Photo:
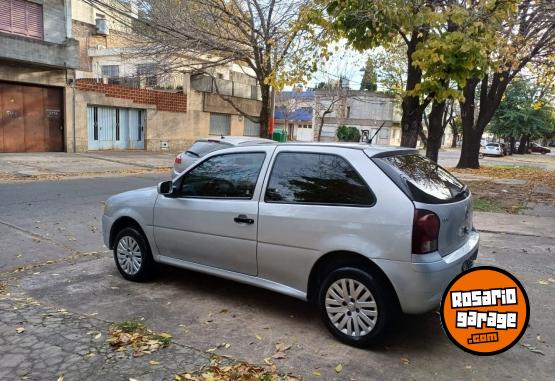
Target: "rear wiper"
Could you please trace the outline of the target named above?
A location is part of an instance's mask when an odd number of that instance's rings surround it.
[[[457,193],[457,194],[453,197],[458,198],[459,196],[466,195],[467,189],[467,185],[463,185],[463,186]]]

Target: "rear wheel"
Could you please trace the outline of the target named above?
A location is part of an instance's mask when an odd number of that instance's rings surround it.
[[[360,269],[348,267],[342,267],[331,272],[321,285],[319,293],[319,306],[322,319],[332,334],[341,341],[349,345],[360,347],[367,347],[377,342],[383,335],[394,321],[397,314],[394,298],[387,286],[376,277]]]
[[[116,237],[114,248],[114,258],[117,267],[121,275],[126,279],[133,281],[144,281],[149,279],[153,274],[155,265],[146,239],[140,231],[132,227],[128,227],[120,231]]]

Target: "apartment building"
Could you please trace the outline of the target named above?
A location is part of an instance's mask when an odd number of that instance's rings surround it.
[[[151,151],[164,150],[178,151],[183,149],[200,137],[212,135],[259,135],[260,126],[238,112],[252,116],[258,116],[260,111],[260,93],[255,80],[246,74],[248,70],[233,63],[214,67],[209,75],[189,69],[177,71],[167,69],[162,62],[155,62],[150,56],[141,54],[141,41],[131,28],[138,14],[132,3],[119,3],[127,16],[126,22],[121,22],[122,15],[115,19],[112,14],[81,0],[74,0],[73,15],[73,32],[80,45],[81,65],[76,74],[76,110],[77,128],[76,151],[115,149],[119,150],[142,149]],[[199,59],[191,56],[190,60]]]

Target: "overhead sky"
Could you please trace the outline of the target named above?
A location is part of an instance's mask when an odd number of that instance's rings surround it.
[[[319,65],[317,73],[314,74],[312,79],[308,82],[308,87],[314,87],[320,82],[326,82],[330,80],[337,80],[342,76],[346,77],[349,81],[349,85],[351,89],[359,89],[363,75],[363,71],[368,53],[361,53],[347,47],[345,41],[340,41],[332,47],[332,51],[337,46],[338,50],[333,54],[329,61]]]

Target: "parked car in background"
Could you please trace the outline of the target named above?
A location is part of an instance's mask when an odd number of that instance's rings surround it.
[[[486,156],[502,156],[504,155],[503,150],[501,143],[488,143],[484,146],[481,146],[479,153]]]
[[[172,180],[176,177],[192,164],[209,153],[215,151],[236,146],[245,146],[269,143],[273,143],[273,141],[268,139],[253,137],[241,136],[216,136],[197,140],[193,145],[177,155],[174,161],[174,166],[172,172]]]
[[[102,220],[104,242],[113,252],[116,266],[125,279],[142,282],[151,276],[157,262],[210,274],[264,288],[315,303],[327,327],[336,338],[350,345],[365,347],[379,339],[400,313],[423,313],[437,308],[447,285],[456,275],[471,267],[479,249],[479,233],[473,228],[472,197],[466,186],[437,164],[417,154],[417,150],[359,144],[278,144],[273,143],[223,148],[206,154],[173,181],[162,182],[156,187],[136,190],[113,196],[107,200]]]
[[[529,146],[529,151],[533,153],[537,153],[544,154],[550,153],[551,151],[550,149],[539,145],[536,143],[530,143]]]
[[[555,147],[555,141],[550,141],[548,145],[550,147]]]

